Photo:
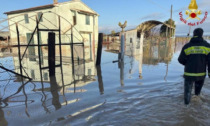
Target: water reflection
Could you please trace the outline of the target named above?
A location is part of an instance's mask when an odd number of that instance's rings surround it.
[[[1,125],[4,120],[4,116],[2,108],[6,108],[16,106],[24,106],[24,110],[15,112],[11,110],[13,113],[13,115],[18,114],[18,113],[22,115],[25,111],[25,115],[29,118],[35,114],[31,111],[34,111],[33,106],[41,103],[42,109],[38,108],[41,106],[36,106],[40,114],[42,111],[49,114],[55,110],[59,110],[62,106],[66,106],[81,101],[80,97],[69,97],[69,94],[76,93],[84,93],[88,91],[83,87],[95,81],[96,81],[95,76],[98,75],[99,86],[98,84],[100,93],[103,94],[104,92],[103,82],[101,68],[97,67],[97,75],[96,72],[95,65],[95,61],[89,57],[90,53],[86,59],[83,54],[88,53],[87,51],[81,52],[81,45],[74,47],[75,54],[74,57],[74,67],[71,61],[70,53],[64,53],[61,61],[58,54],[58,48],[56,48],[55,67],[54,74],[50,74],[51,68],[53,67],[48,68],[48,64],[50,64],[48,58],[48,52],[47,48],[41,48],[41,62],[39,62],[39,58],[37,53],[38,49],[37,47],[30,48],[26,55],[21,62],[21,68],[19,62],[19,57],[17,57],[17,48],[13,48],[14,55],[11,64],[3,64],[8,68],[14,68],[15,72],[27,77],[32,78],[32,81],[26,81],[28,80],[17,75],[11,78],[12,81],[7,82],[10,86],[15,83],[14,87],[1,87],[0,94],[0,118]],[[5,77],[9,77],[6,72],[3,72]],[[58,121],[63,120],[63,118],[58,118]],[[21,51],[25,49],[25,47],[21,47]],[[66,51],[65,46],[62,51]],[[91,50],[86,48],[83,50]],[[53,106],[54,110],[50,107]],[[31,105],[34,101],[35,103]]]
[[[100,66],[96,66],[97,72],[98,81],[100,94],[104,94],[104,87],[103,84],[104,86],[103,81],[101,69],[101,66],[99,65]]]
[[[137,42],[127,43],[125,49],[125,59],[115,64],[110,62],[101,66],[95,67],[95,61],[90,59],[84,59],[80,57],[75,58],[75,64],[73,69],[71,61],[68,55],[62,57],[62,67],[59,66],[60,62],[59,57],[54,58],[56,61],[55,76],[49,76],[49,69],[45,69],[48,66],[48,57],[45,49],[42,50],[43,56],[41,66],[43,69],[41,71],[37,56],[26,55],[26,57],[22,61],[22,67],[23,75],[31,77],[34,81],[28,81],[18,76],[11,77],[15,80],[9,88],[13,90],[0,90],[2,95],[0,101],[1,106],[0,111],[0,122],[12,122],[12,118],[21,115],[25,120],[32,119],[41,120],[35,124],[40,125],[48,124],[51,125],[61,122],[62,123],[57,125],[70,124],[72,121],[77,123],[74,125],[95,122],[101,117],[112,116],[115,118],[121,118],[120,114],[126,117],[136,115],[140,118],[140,117],[136,111],[148,113],[150,107],[155,105],[160,100],[159,96],[163,98],[167,97],[170,93],[168,89],[173,92],[177,91],[173,88],[169,88],[170,84],[162,86],[159,80],[167,79],[169,74],[170,63],[174,54],[180,50],[183,45],[182,43],[176,43],[176,41],[169,43],[164,40],[151,42],[145,39],[144,47],[140,47]],[[156,79],[155,85],[151,86],[146,86],[147,81],[153,81],[154,77],[145,66],[160,66],[162,63],[161,70],[158,70],[156,74],[161,74],[164,70],[164,77]],[[120,47],[118,43],[110,43],[105,50],[112,56],[117,57]],[[20,73],[19,66],[18,57],[14,57],[13,59],[16,72]],[[158,98],[154,103],[149,102],[154,98]],[[10,115],[4,115],[3,112],[7,112],[10,111]],[[107,124],[104,121],[98,121],[103,123],[100,125]],[[158,108],[153,108],[154,112]],[[144,86],[139,87],[140,83]],[[108,59],[113,57],[109,55]],[[166,96],[161,96],[162,94],[166,94]],[[111,118],[110,122],[114,122]],[[17,106],[19,109],[15,110]],[[131,115],[125,115],[130,113]]]
[[[76,60],[75,63],[74,67],[73,67],[69,57],[65,56],[64,57],[62,63],[63,63],[62,68],[58,65],[60,64],[59,57],[56,57],[55,66],[55,75],[54,80],[57,83],[58,87],[64,88],[64,92],[68,90],[68,88],[74,87],[75,84],[79,87],[88,83],[92,81],[95,81],[94,77],[96,74],[95,75],[94,65],[94,61],[92,60],[86,60],[86,62],[85,63],[83,59]],[[31,77],[33,80],[33,82],[43,82],[41,81],[50,83],[51,82],[51,78],[50,77],[54,75],[52,75],[50,76],[48,67],[48,58],[45,51],[43,51],[43,55],[45,54],[44,58],[42,59],[41,70],[40,69],[39,65],[41,65],[37,62],[38,60],[39,59],[35,56],[28,56],[28,58],[24,58],[22,61],[23,73],[23,75]],[[18,57],[14,57],[14,63],[17,70],[16,71],[18,74],[19,72],[18,68],[19,64],[18,61]],[[30,57],[34,57],[32,61]],[[74,70],[74,75],[72,75],[72,73]],[[51,67],[50,70],[52,70]]]
[[[118,66],[120,70],[120,82],[121,86],[124,86],[124,60],[118,62]]]
[[[0,126],[7,126],[8,124],[7,120],[5,119],[4,112],[1,107],[0,110]],[[1,102],[0,104],[1,106]]]
[[[61,108],[61,104],[59,100],[58,87],[57,83],[56,78],[55,76],[50,76],[50,91],[52,95],[52,106],[53,104],[56,110],[57,110]]]
[[[132,73],[133,62],[134,60],[132,59],[135,59],[139,64],[139,78],[141,79],[143,78],[142,73],[143,72],[142,69],[143,64],[146,65],[157,65],[160,63],[162,63],[169,64],[176,50],[174,50],[174,48],[176,49],[177,47],[176,43],[174,39],[169,40],[165,39],[160,40],[156,41],[153,40],[153,41],[147,39],[145,40],[144,41],[143,47],[141,47],[139,43],[141,41],[138,39],[132,39],[132,42],[128,41],[128,38],[126,41],[125,54],[127,57],[127,61],[124,61],[127,62],[129,58],[130,66],[129,74],[130,73]],[[106,51],[108,52],[115,53],[119,53],[120,51],[120,44],[118,43],[112,43],[106,46]],[[123,83],[124,73],[124,62],[120,62],[119,61],[119,66],[121,73],[120,71],[121,84],[124,85]],[[166,65],[167,71],[166,69],[166,74],[165,78],[167,77],[168,65]]]

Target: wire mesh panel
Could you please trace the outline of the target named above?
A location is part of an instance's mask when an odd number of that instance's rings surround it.
[[[14,100],[23,99],[25,98],[22,93],[15,93],[20,87],[22,91],[26,87],[28,78],[33,79],[30,83],[31,87],[26,90],[26,94],[32,91],[37,92],[49,90],[51,82],[51,78],[49,74],[49,56],[49,43],[52,43],[49,41],[48,34],[50,32],[55,32],[55,78],[55,82],[58,87],[64,87],[69,84],[74,83],[74,76],[80,79],[85,77],[85,63],[84,44],[82,35],[78,31],[68,20],[53,12],[46,11],[48,12],[28,14],[30,15],[22,14],[18,15],[9,19],[9,25],[8,29],[10,29],[10,46],[6,46],[6,48],[1,48],[3,46],[0,46],[1,52],[0,54],[1,62],[0,61],[2,67],[7,68],[10,72],[0,69],[1,75],[0,73],[1,80],[13,84],[14,84],[16,80],[19,85],[15,86],[13,91],[9,88],[7,88],[11,90],[7,92],[9,97]],[[10,52],[10,58],[8,63],[6,58],[1,58],[6,56],[2,52]],[[4,99],[6,95],[2,96],[2,92],[6,91],[0,91],[0,98]],[[6,90],[7,89],[1,86],[1,90]],[[52,97],[58,94],[51,93]],[[36,88],[31,88],[33,84]],[[9,80],[12,78],[12,81]]]
[[[84,76],[85,74],[85,59],[84,55],[85,57],[84,52],[84,48],[83,44],[75,44],[73,45],[74,47],[74,52],[75,56],[74,54],[75,67],[74,68],[76,77],[77,76]]]

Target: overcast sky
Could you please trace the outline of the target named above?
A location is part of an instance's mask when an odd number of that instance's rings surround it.
[[[99,32],[110,33],[112,30],[119,31],[118,23],[127,20],[127,29],[131,29],[134,28],[140,24],[145,21],[151,20],[155,20],[164,21],[170,18],[170,10],[172,4],[173,6],[173,18],[175,21],[177,26],[176,33],[178,35],[186,35],[189,30],[189,26],[182,23],[179,19],[179,12],[183,12],[184,16],[186,19],[185,10],[187,10],[191,0],[81,0],[86,4],[94,10],[99,14]],[[0,18],[7,18],[3,13],[9,11],[22,9],[39,6],[41,5],[52,4],[54,0],[1,0],[2,4],[0,11]],[[210,14],[210,0],[197,0],[198,5],[198,9],[203,12],[208,11]],[[204,24],[194,27],[192,27],[192,30],[197,27],[202,27],[206,33],[210,34],[210,18],[207,18]],[[58,2],[64,2],[69,0],[58,0]],[[198,17],[203,18],[205,14],[203,14]]]

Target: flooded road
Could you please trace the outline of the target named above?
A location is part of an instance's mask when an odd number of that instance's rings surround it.
[[[33,81],[23,80],[18,76],[0,69],[0,107],[0,126],[11,125],[33,126],[38,125],[76,125],[88,125],[96,126],[100,125],[127,126],[149,126],[153,125],[160,126],[198,126],[196,125],[206,126],[210,125],[209,115],[210,111],[210,80],[206,78],[205,84],[200,98],[193,96],[190,106],[184,106],[183,95],[183,87],[184,81],[183,76],[184,67],[178,63],[177,59],[184,42],[163,43],[152,43],[144,45],[143,55],[138,54],[139,50],[138,46],[130,44],[126,46],[125,61],[122,63],[113,63],[118,57],[119,45],[115,44],[111,44],[104,46],[102,54],[102,62],[101,67],[94,67],[95,62],[91,60],[84,62],[77,61],[74,67],[76,75],[72,76],[72,65],[68,57],[63,57],[64,62],[62,66],[63,70],[59,67],[56,67],[56,73],[55,77],[49,77],[49,70],[45,69],[40,72],[39,66],[36,57],[27,58],[22,61],[24,75],[32,77]],[[18,57],[7,56],[0,59],[0,64],[11,70],[19,72]],[[43,59],[42,67],[46,66],[47,61]]]

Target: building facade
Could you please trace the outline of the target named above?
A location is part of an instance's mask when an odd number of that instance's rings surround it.
[[[32,44],[37,44],[38,38],[42,44],[47,44],[48,38],[48,32],[43,32],[41,31],[38,33],[36,32],[37,22],[35,21],[40,20],[39,25],[38,24],[39,29],[59,29],[59,25],[60,26],[61,34],[61,42],[64,43],[79,43],[84,43],[85,59],[95,60],[94,59],[97,46],[98,36],[98,14],[93,10],[81,1],[79,0],[74,0],[66,2],[59,3],[55,0],[53,4],[41,6],[25,9],[6,12],[5,13],[8,17],[9,28],[10,32],[11,42],[13,45],[17,45],[17,30],[16,24],[17,24],[19,32],[20,43],[24,45],[28,44],[29,42]],[[28,55],[37,55],[36,50],[31,48],[28,53],[31,53]],[[54,32],[56,33],[56,43],[60,42],[59,41],[58,32]],[[66,47],[62,46],[66,49],[70,48],[70,46]],[[63,52],[64,56],[67,53]],[[77,50],[78,52],[82,50]],[[38,36],[39,33],[39,37]]]

